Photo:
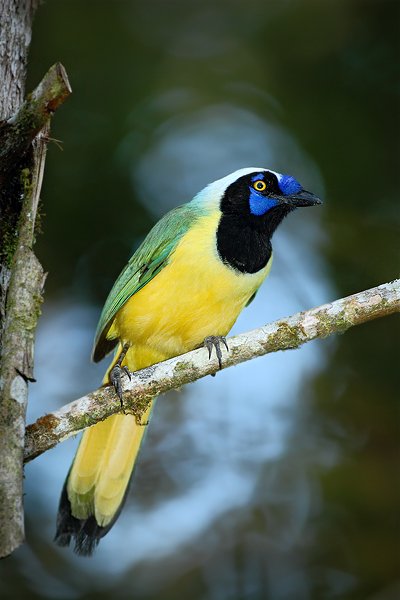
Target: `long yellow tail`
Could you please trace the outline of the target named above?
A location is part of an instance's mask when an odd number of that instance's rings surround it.
[[[133,415],[115,415],[85,431],[68,478],[67,490],[72,509],[72,515],[79,519],[85,519],[93,514],[99,526],[106,527],[111,522],[123,500],[139,450],[146,426],[137,424]],[[147,419],[151,409],[150,407],[143,419]]]
[[[69,545],[71,538],[75,538],[75,551],[82,555],[91,555],[99,541],[110,529],[118,516],[123,504],[134,467],[154,402],[154,399],[142,417],[142,424],[137,423],[133,415],[116,414],[87,429],[83,435],[74,460],[66,479],[60,500],[55,541],[62,546]],[[104,380],[108,380],[108,372]]]

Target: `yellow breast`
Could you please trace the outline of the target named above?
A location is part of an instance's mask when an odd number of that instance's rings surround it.
[[[151,353],[153,361],[168,358],[190,350],[200,345],[208,335],[227,335],[241,311],[267,275],[271,266],[271,259],[264,269],[255,274],[242,274],[225,265],[218,256],[216,245],[216,233],[220,212],[216,211],[201,218],[180,241],[166,266],[144,287],[129,299],[117,314],[111,333],[113,337],[117,336],[124,342],[128,342],[136,348],[135,354],[143,352]]]

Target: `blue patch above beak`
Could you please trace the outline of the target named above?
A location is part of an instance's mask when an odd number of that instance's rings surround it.
[[[282,175],[278,182],[279,187],[284,195],[293,195],[299,192],[302,188],[299,182],[293,177],[289,175]]]

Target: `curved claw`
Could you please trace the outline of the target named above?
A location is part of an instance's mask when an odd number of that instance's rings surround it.
[[[125,373],[128,377],[130,381],[132,377],[131,373],[126,365],[125,365],[122,369]]]
[[[223,343],[227,351],[229,351],[229,348],[227,344],[226,338],[223,336],[209,336],[205,338],[203,345],[208,349],[209,359],[211,359],[212,353],[212,349],[215,348],[219,366],[220,369],[222,369],[222,358],[221,343]]]

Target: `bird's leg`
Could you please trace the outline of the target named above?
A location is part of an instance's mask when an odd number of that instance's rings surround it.
[[[212,349],[215,348],[219,366],[220,369],[222,369],[222,358],[221,343],[223,343],[227,351],[229,351],[228,345],[225,337],[221,336],[209,336],[204,339],[203,346],[207,348],[209,353],[209,359],[211,359],[212,353]]]
[[[126,365],[121,368],[121,364],[125,357],[127,353],[130,346],[129,344],[125,344],[122,349],[121,353],[117,361],[111,371],[109,376],[111,384],[113,385],[118,396],[120,400],[121,405],[121,409],[123,409],[122,385],[121,383],[122,377],[122,373],[125,373],[131,380],[131,373]]]

